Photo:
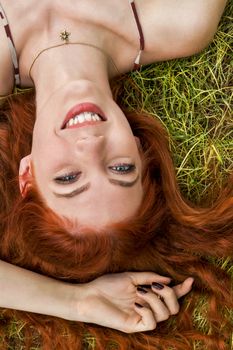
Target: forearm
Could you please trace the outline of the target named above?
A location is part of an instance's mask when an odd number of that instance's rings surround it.
[[[69,318],[70,306],[72,300],[73,286],[32,272],[1,261],[0,262],[0,307],[14,309],[31,312],[50,315],[65,318]],[[78,289],[78,285],[74,288]],[[77,289],[76,294],[77,296]]]
[[[171,315],[177,313],[179,309],[177,298],[186,295],[190,290],[194,279],[188,278],[182,283],[172,288],[167,285],[171,279],[151,272],[128,272],[117,274],[104,275],[88,283],[73,285],[60,282],[0,261],[0,307],[10,308],[59,317],[70,320],[92,323],[119,330],[128,333],[146,331],[154,329],[157,323],[165,320]],[[136,303],[141,300],[137,286],[142,285],[146,285],[153,286],[153,284],[161,287],[158,289],[147,291],[148,295],[143,300],[147,303],[149,307],[136,308]],[[157,295],[161,295],[164,304],[163,305]]]

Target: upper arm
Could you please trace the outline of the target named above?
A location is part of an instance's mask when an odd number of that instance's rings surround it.
[[[2,27],[0,22],[0,53],[1,51],[0,58],[0,96],[4,96],[12,92],[14,84],[13,71],[12,59],[11,58],[7,40],[5,31],[3,27]]]
[[[227,0],[147,0],[143,0],[142,6],[138,1],[139,18],[141,18],[142,26],[145,38],[146,51],[144,57],[145,61],[151,61],[146,63],[150,63],[157,60],[163,60],[189,56],[199,52],[207,46],[212,39],[217,29],[218,24],[226,4]]]

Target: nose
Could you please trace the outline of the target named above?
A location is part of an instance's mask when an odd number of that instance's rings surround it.
[[[105,137],[101,135],[102,136],[98,136],[90,135],[92,136],[88,136],[80,138],[76,140],[76,152],[79,153],[85,154],[87,156],[96,156],[97,153],[100,156],[103,152],[105,148],[106,140],[105,142]]]

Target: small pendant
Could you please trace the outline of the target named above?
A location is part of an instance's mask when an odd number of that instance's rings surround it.
[[[70,33],[65,30],[60,33],[60,37],[63,42],[64,40],[66,44],[67,43],[69,42],[69,38],[71,34],[72,33]]]

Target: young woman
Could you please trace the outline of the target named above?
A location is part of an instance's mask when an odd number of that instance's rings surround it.
[[[12,184],[2,176],[3,215],[1,257],[10,262],[58,278],[85,283],[86,288],[70,286],[70,291],[85,301],[81,319],[77,312],[67,317],[67,308],[55,313],[50,301],[51,291],[59,285],[58,298],[68,287],[57,282],[46,280],[30,273],[31,288],[37,284],[47,286],[44,295],[50,305],[49,311],[34,307],[36,299],[32,299],[28,307],[7,302],[3,306],[25,309],[36,312],[49,313],[56,316],[99,324],[129,332],[153,329],[157,323],[178,311],[177,297],[184,295],[190,290],[193,279],[186,276],[197,277],[198,290],[204,287],[205,275],[209,278],[206,288],[212,302],[223,301],[231,307],[229,287],[223,290],[216,279],[218,269],[202,272],[202,256],[196,256],[197,251],[205,254],[212,247],[214,255],[228,255],[232,250],[230,223],[232,217],[231,200],[220,201],[212,211],[193,210],[183,202],[177,189],[165,134],[158,123],[142,116],[125,115],[113,101],[108,80],[131,69],[135,55],[144,64],[160,60],[190,55],[202,49],[212,38],[226,2],[183,2],[181,7],[170,1],[136,3],[137,13],[133,2],[109,4],[107,1],[97,8],[95,2],[62,5],[57,1],[33,7],[33,1],[20,8],[1,1],[4,8],[4,18],[25,18],[22,13],[27,13],[27,26],[21,26],[19,21],[12,31],[18,51],[21,85],[30,87],[32,79],[36,89],[36,121],[33,129],[31,101],[16,98],[11,104],[11,115],[7,104],[3,109],[3,133],[16,142],[9,150],[9,143],[2,142],[3,165],[11,179],[16,178],[15,165],[22,159],[20,169],[20,185],[22,198],[18,192],[12,191]],[[86,326],[102,344],[112,337],[119,338],[123,348],[130,342],[140,349],[145,341],[158,346],[159,336],[125,339],[110,332],[98,337],[98,328]],[[125,270],[157,271],[173,277],[177,282],[186,281],[174,288],[166,287],[170,279],[155,275],[111,275],[89,282],[105,272],[120,272]],[[62,336],[52,340],[45,337],[44,342],[48,348],[76,348],[81,338],[78,332],[85,327],[79,324],[68,343]],[[3,95],[9,93],[12,86],[7,40],[5,44],[3,63],[5,79],[9,84],[7,90],[1,90]],[[176,336],[185,334],[183,317],[189,313],[182,312]],[[27,315],[26,319],[39,327],[39,317]],[[217,307],[212,307],[213,319],[217,315],[219,325],[223,320],[217,312]],[[118,296],[121,290],[124,296],[109,306],[109,301]],[[202,339],[196,330],[188,336]],[[225,226],[224,235],[218,235],[223,222]],[[138,28],[141,41],[139,46],[135,32]],[[35,16],[43,20],[33,27]],[[192,230],[191,243],[184,238]],[[169,337],[162,346],[173,345]],[[55,320],[50,328],[55,330],[58,324]],[[214,247],[210,239],[210,235],[216,239]],[[223,274],[224,283],[229,284],[227,276]],[[68,304],[78,299],[68,297]],[[30,143],[32,129],[33,133],[32,149]],[[209,235],[199,236],[203,230]],[[15,67],[15,79],[19,78]],[[210,285],[213,280],[216,291]],[[178,265],[176,270],[173,265],[175,261]],[[109,13],[118,14],[110,18]],[[153,282],[155,287],[148,291]],[[189,312],[193,304],[190,300]],[[189,323],[187,333],[192,328]],[[60,42],[59,34],[64,41]]]
[[[1,75],[0,95],[10,93],[14,85],[14,79],[24,87],[34,86],[36,91],[36,120],[33,131],[33,138],[30,153],[21,160],[20,175],[21,192],[25,194],[33,179],[45,202],[54,212],[69,219],[78,220],[78,225],[100,228],[114,222],[119,222],[135,214],[142,201],[142,167],[138,144],[124,114],[114,101],[110,87],[110,79],[133,69],[133,65],[147,64],[160,60],[164,60],[191,55],[199,51],[209,43],[215,32],[226,2],[225,0],[217,1],[183,1],[179,6],[173,1],[148,1],[135,3],[131,1],[114,2],[104,1],[99,5],[93,0],[86,2],[62,4],[56,1],[46,2],[39,6],[36,2],[30,1],[19,7],[6,1],[1,2],[3,7],[1,13],[5,27],[1,29]],[[11,74],[13,61],[15,75]],[[117,15],[110,16],[111,12]]]

